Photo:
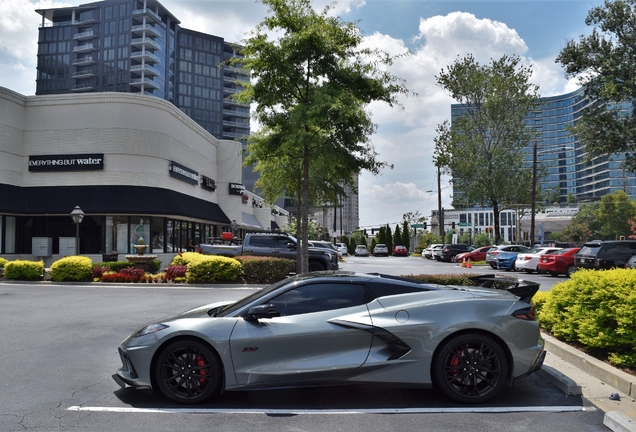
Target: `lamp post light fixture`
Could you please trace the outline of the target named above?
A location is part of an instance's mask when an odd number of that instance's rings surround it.
[[[79,206],[76,206],[72,212],[70,214],[76,226],[76,255],[79,255],[79,225],[82,221],[84,217],[85,213],[83,212]]]

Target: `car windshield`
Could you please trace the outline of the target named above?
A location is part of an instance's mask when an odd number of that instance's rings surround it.
[[[261,297],[266,295],[284,285],[295,281],[299,278],[288,278],[273,284],[258,291],[241,299],[234,303],[230,304],[218,309],[214,312],[213,316],[217,317],[221,317],[226,316],[232,313],[253,301]]]
[[[550,253],[553,255],[561,255],[566,253],[572,250],[573,249],[569,249],[565,248],[567,249],[561,249],[557,251]]]

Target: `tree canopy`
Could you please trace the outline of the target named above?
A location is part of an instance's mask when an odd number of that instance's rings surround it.
[[[392,107],[398,104],[397,96],[409,93],[403,82],[388,71],[395,58],[378,49],[363,47],[363,36],[356,24],[344,22],[338,17],[329,16],[330,6],[318,13],[312,8],[310,0],[259,0],[270,9],[268,15],[243,42],[242,57],[232,59],[233,64],[240,64],[251,74],[252,80],[236,97],[239,102],[256,104],[254,118],[261,126],[261,130],[249,136],[244,166],[253,166],[261,175],[256,185],[269,203],[283,196],[293,197],[298,204],[299,236],[302,242],[299,271],[308,271],[307,239],[308,215],[310,206],[336,202],[345,194],[345,185],[355,186],[354,178],[363,170],[376,174],[389,164],[380,160],[369,138],[377,129],[366,106],[373,101],[385,102]],[[269,33],[277,34],[277,39],[270,39]]]
[[[617,153],[626,153],[625,167],[632,172],[636,172],[636,156],[635,152],[636,122],[633,114],[636,104],[636,0],[606,0],[604,4],[590,9],[585,21],[586,25],[594,27],[590,35],[582,36],[578,40],[569,40],[556,59],[565,69],[565,77],[578,77],[579,83],[584,86],[586,96],[591,99],[591,104],[586,107],[582,116],[573,129],[584,145],[589,157],[607,156]]]
[[[500,243],[499,214],[502,209],[512,204],[530,203],[532,193],[532,170],[525,164],[524,148],[530,144],[534,137],[534,131],[526,125],[526,118],[539,101],[538,87],[528,82],[532,73],[531,68],[520,65],[520,57],[504,56],[487,64],[479,64],[471,55],[458,59],[436,76],[437,84],[462,106],[462,115],[453,119],[452,126],[446,122],[438,126],[435,142],[436,166],[450,170],[455,194],[453,203],[456,208],[476,204],[492,207],[495,221],[495,242]]]

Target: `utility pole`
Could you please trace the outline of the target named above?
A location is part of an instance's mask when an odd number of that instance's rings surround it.
[[[443,243],[445,238],[444,225],[444,210],[442,206],[441,185],[441,171],[439,165],[437,168],[438,196],[438,210],[439,230],[439,234]]]
[[[534,242],[535,224],[535,213],[536,199],[537,177],[537,142],[535,139],[533,147],[533,165],[532,178],[531,211],[531,222],[530,231],[529,246],[532,247]]]

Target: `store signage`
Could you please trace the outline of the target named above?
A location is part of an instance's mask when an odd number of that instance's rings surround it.
[[[245,192],[245,187],[243,184],[229,183],[229,194],[234,195],[243,195]]]
[[[104,154],[70,154],[68,155],[41,155],[29,156],[29,171],[34,172],[57,171],[75,171],[98,170],[103,170],[104,166]]]
[[[201,187],[207,190],[213,191],[213,193],[216,189],[216,185],[215,180],[212,179],[208,177],[202,175],[201,178]]]
[[[170,171],[170,175],[173,177],[191,184],[198,185],[199,174],[191,169],[177,163],[171,160],[169,169]]]

